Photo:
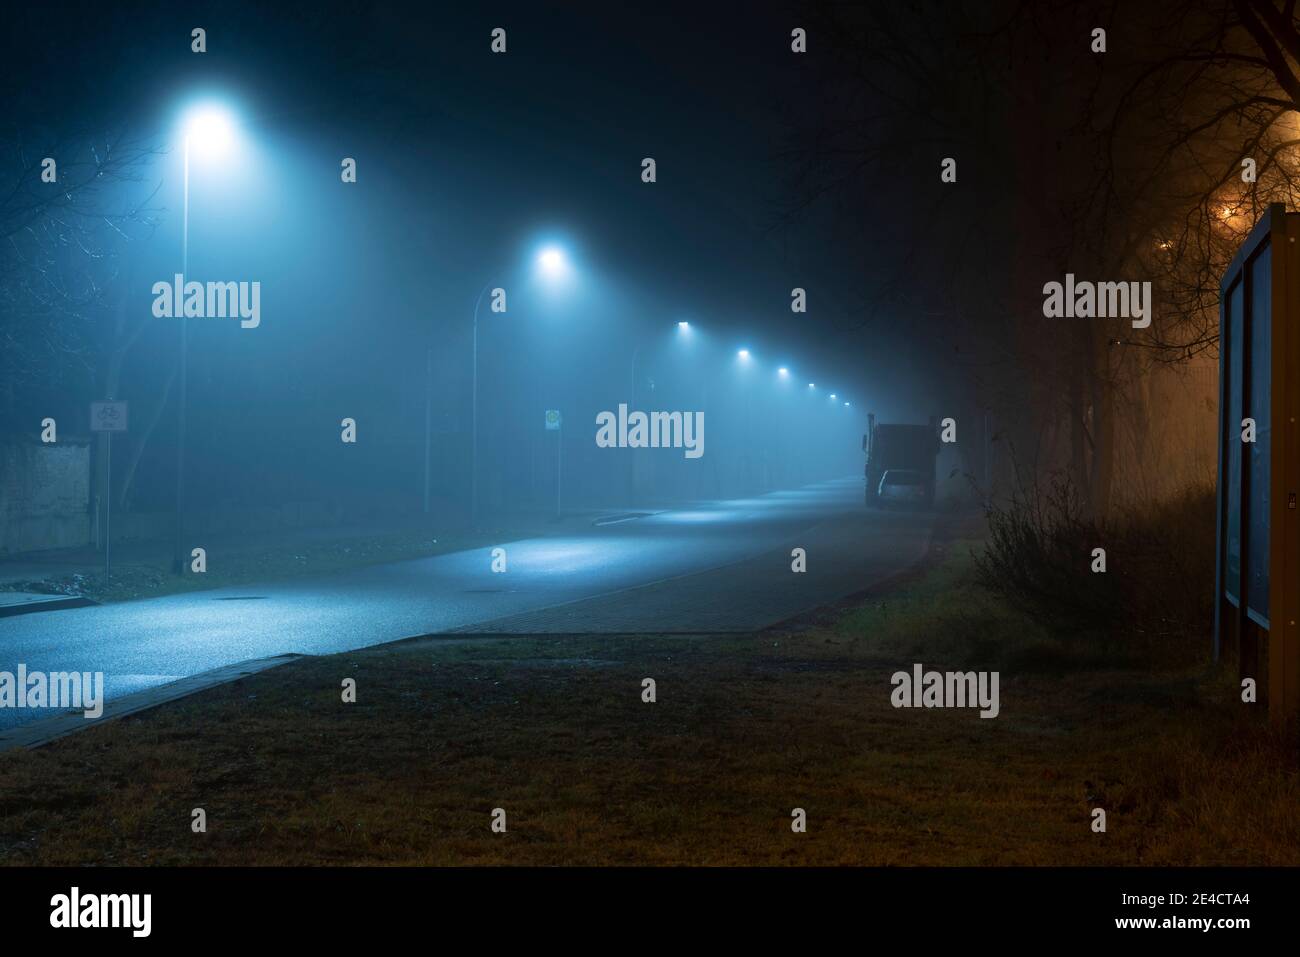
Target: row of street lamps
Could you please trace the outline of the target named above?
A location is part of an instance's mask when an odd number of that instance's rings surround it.
[[[754,360],[749,350],[745,348],[742,348],[737,351],[736,357],[741,363],[748,364]],[[782,366],[777,369],[777,375],[780,379],[787,380],[791,377],[788,367]],[[827,399],[831,402],[839,401],[839,396],[835,393],[830,393]],[[810,392],[818,390],[815,382],[809,382],[806,387]],[[843,401],[843,407],[851,407],[851,404],[847,401]]]
[[[229,111],[218,104],[204,102],[187,111],[182,125],[183,157],[182,282],[188,282],[190,172],[192,152],[210,158],[217,158],[230,148],[235,138],[235,123]],[[176,470],[176,513],[173,570],[183,574],[187,561],[183,532],[183,520],[186,494],[185,475],[188,323],[183,310],[180,315],[178,422]],[[471,520],[476,526],[479,518],[478,469],[478,325],[482,302],[494,283],[488,281],[475,299],[472,315]],[[544,278],[554,281],[567,276],[572,268],[563,249],[549,244],[537,252],[536,267]],[[637,361],[642,347],[638,344],[631,361],[631,401],[635,404]],[[680,335],[690,335],[692,324],[684,320],[676,323]],[[737,353],[738,360],[747,364],[753,360],[749,350],[742,348]],[[426,447],[426,477],[425,510],[428,511],[428,451]],[[777,373],[783,379],[789,377],[789,370],[782,366]],[[837,394],[830,394],[829,401],[837,401]],[[809,382],[808,390],[815,390],[815,383]],[[426,420],[431,413],[426,407]]]

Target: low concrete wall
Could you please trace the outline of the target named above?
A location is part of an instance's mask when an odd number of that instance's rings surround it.
[[[21,438],[0,438],[0,556],[89,546],[95,540],[95,511],[91,498],[90,442],[81,438],[45,444]],[[188,535],[250,534],[297,528],[328,528],[350,523],[393,518],[404,513],[397,505],[367,509],[363,515],[336,502],[291,502],[268,506],[235,506],[191,509],[185,520]],[[175,534],[173,511],[129,512],[113,509],[112,534],[114,542],[146,540],[168,541]]]
[[[245,506],[191,511],[186,518],[187,533],[194,535],[225,534],[247,532],[265,532],[289,528],[325,528],[342,524],[346,518],[337,507],[321,502],[290,502],[275,506]],[[174,534],[175,516],[173,512],[115,512],[112,517],[113,542],[132,540],[166,539]]]
[[[0,554],[83,546],[89,542],[89,445],[84,441],[76,440],[45,444],[18,439],[0,441]]]

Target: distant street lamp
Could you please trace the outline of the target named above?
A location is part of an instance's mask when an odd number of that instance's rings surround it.
[[[636,393],[638,380],[637,371],[637,363],[644,343],[638,343],[633,353],[631,361],[631,387],[629,397],[629,405],[631,409],[636,409]],[[628,506],[632,505],[635,499],[635,458],[629,454],[628,459]],[[685,337],[692,330],[689,321],[678,321],[677,325],[678,333]]]
[[[478,468],[477,464],[478,454],[478,344],[478,317],[482,299],[492,284],[490,280],[484,286],[476,298],[473,311],[472,334],[472,428],[471,471],[471,527],[477,527],[478,517]]]
[[[229,150],[234,138],[234,125],[229,112],[219,106],[208,104],[193,109],[186,115],[183,126],[183,206],[182,251],[182,296],[188,277],[188,240],[190,160],[192,150],[210,157],[217,156]],[[183,534],[183,521],[185,501],[185,468],[187,375],[187,318],[182,308],[180,315],[179,369],[176,512],[173,572],[183,575],[187,557]]]

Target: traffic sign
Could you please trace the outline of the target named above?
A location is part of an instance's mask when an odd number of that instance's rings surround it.
[[[562,418],[560,410],[546,410],[545,415],[545,426],[546,430],[560,430],[562,423]]]
[[[127,432],[128,420],[128,403],[124,401],[116,401],[111,400],[92,402],[90,406],[90,427],[93,432]]]

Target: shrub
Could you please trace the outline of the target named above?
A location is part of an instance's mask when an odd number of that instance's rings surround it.
[[[987,508],[990,537],[982,553],[974,556],[980,582],[1064,639],[1092,641],[1108,648],[1120,645],[1137,655],[1171,657],[1191,662],[1206,652],[1212,625],[1214,561],[1214,488],[1192,487],[1169,499],[1142,507],[1124,507],[1103,522],[1088,515],[1078,491],[1066,476],[1054,476],[1045,489],[1037,486],[1014,495],[1008,503]],[[1094,548],[1106,549],[1106,573],[1092,571]]]

